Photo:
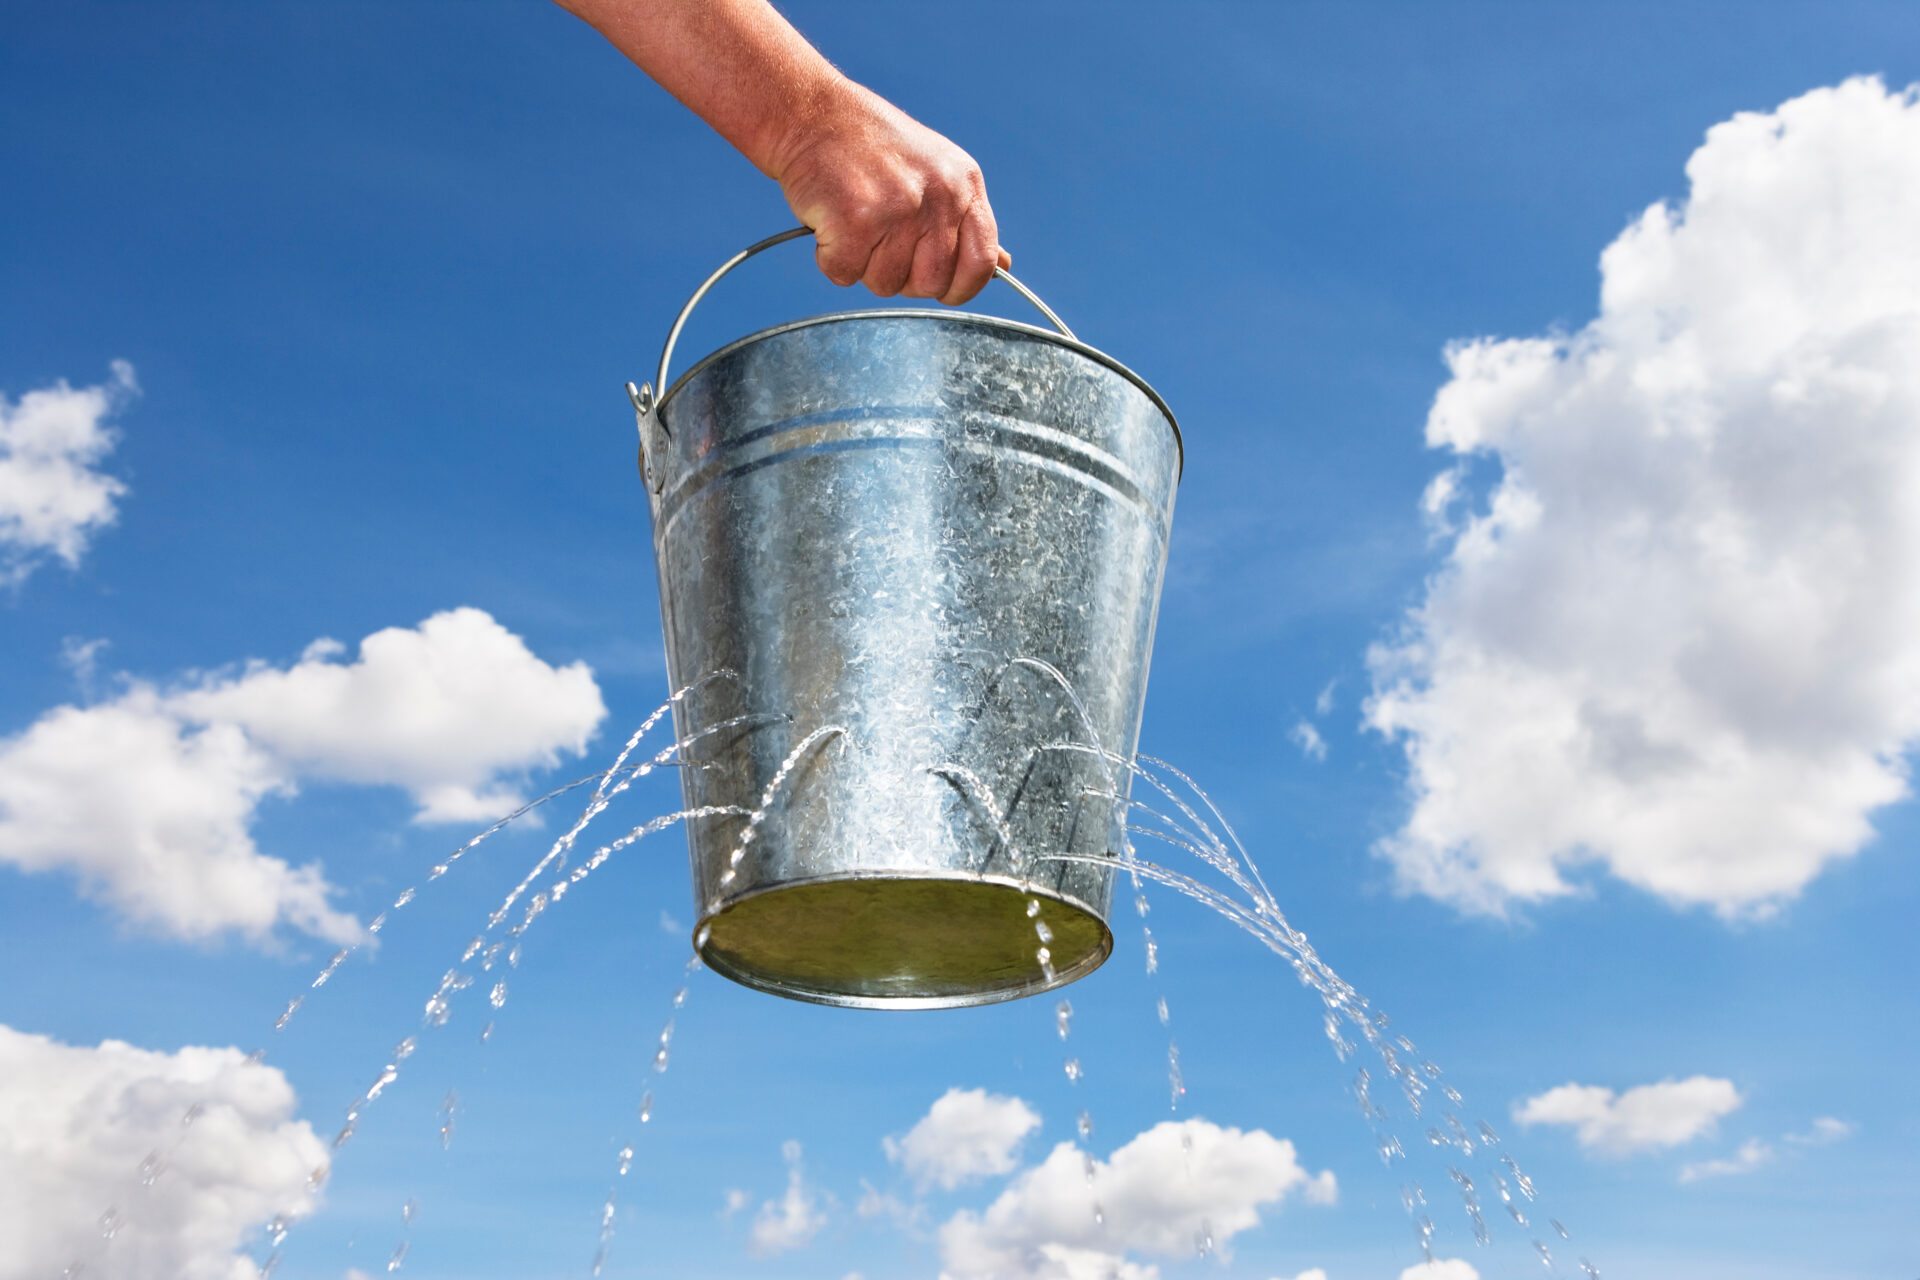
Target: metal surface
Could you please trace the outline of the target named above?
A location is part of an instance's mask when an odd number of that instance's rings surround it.
[[[670,676],[676,688],[726,670],[676,705],[681,737],[745,712],[776,712],[790,719],[703,740],[682,770],[686,804],[763,810],[761,822],[722,816],[689,823],[700,953],[715,970],[749,985],[800,999],[867,1007],[943,1007],[1030,995],[1092,972],[1108,955],[1112,866],[1052,859],[1059,853],[1110,858],[1118,848],[1128,774],[1073,743],[1130,758],[1135,748],[1180,459],[1179,435],[1162,401],[1133,374],[1082,343],[1035,327],[951,311],[872,311],[820,317],[756,333],[706,357],[658,399],[636,387]]]

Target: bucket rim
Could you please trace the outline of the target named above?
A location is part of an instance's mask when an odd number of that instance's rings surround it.
[[[1130,381],[1149,398],[1171,429],[1176,449],[1176,487],[1184,472],[1184,439],[1176,417],[1162,396],[1144,378],[1116,358],[1084,342],[1043,327],[1000,317],[966,312],[917,308],[869,308],[808,317],[767,327],[734,340],[709,353],[684,370],[658,399],[652,412],[663,415],[666,404],[689,380],[712,364],[746,346],[788,332],[819,325],[864,320],[921,319],[1008,330],[1060,346],[1102,364]]]

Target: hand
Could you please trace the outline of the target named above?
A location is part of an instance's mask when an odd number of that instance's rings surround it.
[[[952,306],[971,300],[991,278],[995,266],[1011,267],[1011,255],[999,247],[997,227],[979,166],[958,146],[858,85],[844,81],[834,103],[797,128],[774,174],[793,212],[816,233],[816,262],[827,277],[843,287],[862,282],[876,295],[936,298]]]

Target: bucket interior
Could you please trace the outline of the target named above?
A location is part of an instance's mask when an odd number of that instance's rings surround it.
[[[737,982],[787,997],[848,1007],[935,1008],[982,1004],[1029,995],[1073,981],[1097,968],[1112,951],[1112,935],[1100,917],[1078,905],[1022,886],[974,878],[847,877],[792,882],[738,898],[701,923],[706,936],[699,953],[710,967]],[[1049,929],[1053,978],[1043,973],[1036,954],[1040,944],[1028,903],[1040,902],[1037,920]]]

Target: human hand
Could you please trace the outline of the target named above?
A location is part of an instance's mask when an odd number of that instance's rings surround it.
[[[995,266],[1011,267],[1011,255],[999,247],[997,227],[978,164],[961,148],[859,85],[843,81],[832,103],[798,124],[773,173],[796,216],[816,233],[816,260],[823,274],[843,287],[862,282],[877,296],[928,297],[954,306],[972,299],[992,277]]]

